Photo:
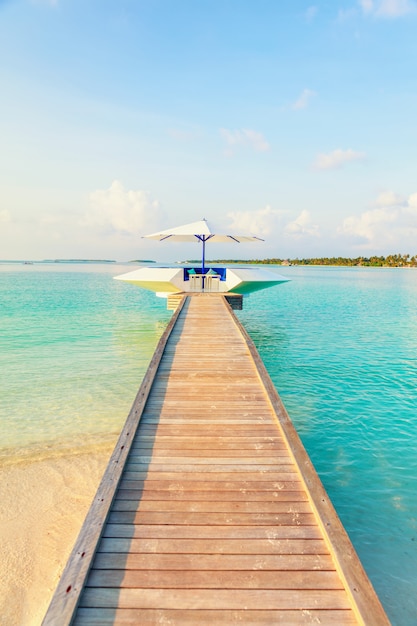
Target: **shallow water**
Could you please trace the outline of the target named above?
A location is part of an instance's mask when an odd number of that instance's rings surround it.
[[[250,296],[239,315],[254,340],[291,417],[377,591],[394,626],[414,626],[417,622],[417,365],[417,271],[401,269],[288,267],[277,270],[291,278],[291,282]],[[163,300],[141,289],[111,279],[129,269],[121,265],[51,265],[17,266],[0,265],[0,365],[2,374],[0,404],[0,459],[9,463],[30,456],[48,456],[53,452],[102,444],[115,437],[122,426],[158,340],[170,317]]]
[[[12,460],[17,456],[40,455],[52,449],[69,449],[94,443],[100,444],[115,437],[126,417],[158,340],[170,317],[164,302],[149,292],[137,289],[129,289],[122,283],[112,280],[112,274],[123,273],[126,268],[118,266],[35,266],[27,268],[0,266],[1,337],[0,342],[0,365],[2,374],[2,392],[0,401],[1,429],[0,458]]]
[[[250,296],[240,317],[254,340],[290,415],[337,511],[393,624],[405,626],[417,625],[417,440],[417,272],[413,270],[361,268],[313,268],[292,267],[279,270],[293,279],[291,284]]]

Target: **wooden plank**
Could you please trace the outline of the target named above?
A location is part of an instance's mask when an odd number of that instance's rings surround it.
[[[281,513],[293,515],[296,520],[298,515],[302,514],[307,515],[311,513],[311,507],[309,502],[303,501],[282,501],[275,502],[265,501],[257,502],[255,507],[252,502],[240,501],[187,501],[186,507],[182,501],[170,500],[155,501],[153,500],[127,500],[120,498],[117,493],[113,503],[113,511],[122,511],[154,512],[175,513],[205,513],[209,514],[218,513],[246,513],[256,515],[263,513],[281,514]]]
[[[189,425],[194,426],[201,424],[207,425],[207,418],[204,418],[201,411],[203,411],[210,415],[210,425],[214,426],[217,424],[230,424],[232,427],[240,425],[251,427],[255,430],[259,425],[267,423],[271,417],[265,412],[263,415],[260,411],[256,413],[251,413],[247,411],[247,404],[237,409],[230,407],[230,413],[226,409],[218,410],[212,405],[205,405],[202,403],[196,404],[189,407],[170,407],[166,406],[159,412],[155,415],[149,414],[146,418],[145,424],[167,426],[181,425],[185,427]]]
[[[188,609],[198,610],[203,609],[208,610],[212,608],[214,599],[212,589],[136,589],[86,588],[80,602],[80,606],[85,607],[119,608]],[[295,609],[301,606],[306,610],[317,609],[347,609],[351,606],[345,590],[292,590],[290,594],[285,590],[260,590],[256,589],[232,590],[216,589],[215,602],[217,609],[248,610],[261,608],[265,610],[276,609],[286,610]]]
[[[187,411],[196,411],[194,418],[200,417],[206,421],[208,418],[200,413],[203,407],[212,410],[222,411],[228,414],[234,410],[238,414],[246,409],[249,402],[256,405],[251,413],[257,413],[263,409],[266,419],[268,415],[262,399],[249,396],[240,398],[233,401],[214,399],[212,395],[206,396],[203,394],[194,398],[181,398],[178,395],[178,399],[173,398],[165,399],[161,395],[161,398],[152,398],[149,402],[148,406],[150,410],[154,409],[158,410],[163,402],[165,412],[178,409],[183,413]]]
[[[147,444],[152,445],[158,445],[174,447],[175,446],[193,446],[198,444],[200,448],[203,446],[209,448],[213,446],[232,449],[239,448],[251,448],[259,445],[264,446],[268,445],[285,449],[285,446],[280,437],[275,436],[267,437],[242,436],[238,437],[204,436],[198,435],[178,434],[174,436],[170,436],[158,435],[157,441],[154,435],[150,434],[141,433],[140,439],[132,445],[133,449],[137,447],[145,447]]]
[[[181,512],[171,512],[169,516],[170,523],[174,525],[204,525],[206,524],[215,526],[232,525],[248,525],[269,526],[273,524],[289,526],[312,525],[316,525],[317,521],[313,513],[274,513],[254,512],[250,513],[232,512],[217,512],[215,513],[201,512],[200,513],[179,511]],[[139,512],[132,506],[130,511],[123,501],[116,501],[108,518],[110,523],[139,524],[162,524],[167,523],[167,512],[143,511]]]
[[[149,554],[123,553],[106,553],[98,552],[94,561],[94,569],[133,570],[174,570],[181,571],[185,570],[192,571],[209,570],[213,571],[224,570],[234,571],[239,570],[318,571],[335,571],[334,561],[330,555],[235,555],[205,554],[201,555],[195,554],[154,554],[151,559]]]
[[[160,425],[160,427],[167,426],[172,426],[177,433],[178,431],[178,426],[185,428],[188,426],[193,429],[203,423],[206,424],[201,418],[192,418],[193,412],[182,411],[176,415],[166,415],[162,414],[158,417],[153,417],[147,416],[144,425],[148,424],[151,426]],[[210,423],[212,428],[216,427],[229,426],[234,428],[240,425],[255,428],[264,424],[267,418],[262,416],[258,416],[254,417],[246,414],[242,411],[238,417],[232,413],[227,417],[218,416],[218,418],[212,416]]]
[[[74,626],[130,626],[135,623],[141,626],[154,626],[158,624],[165,624],[173,626],[230,626],[242,623],[241,611],[209,609],[200,611],[148,609],[99,609],[81,608],[77,616]],[[340,610],[303,610],[271,611],[261,610],[257,611],[245,610],[245,623],[255,626],[269,626],[274,625],[297,626],[317,625],[326,626],[352,626],[357,624],[356,617],[352,615],[352,611]]]
[[[112,609],[80,608],[73,626],[130,626],[138,624],[142,626],[154,626],[158,624],[165,624],[173,626],[230,626],[242,623],[242,611],[224,610],[181,610],[159,609]],[[254,626],[269,626],[274,625],[297,626],[317,625],[326,626],[352,626],[358,623],[352,611],[342,610],[302,610],[273,611],[259,610],[260,611],[245,610],[245,623]]]
[[[258,555],[265,554],[314,554],[328,554],[329,550],[323,539],[260,539],[238,538],[220,539],[216,538],[206,539],[153,539],[115,538],[102,538],[98,548],[99,552],[115,553],[164,554],[235,554],[254,554]]]
[[[161,491],[175,492],[180,491],[185,494],[194,491],[198,491],[211,496],[213,491],[217,492],[224,491],[237,491],[250,494],[253,493],[261,494],[266,492],[281,493],[288,491],[299,491],[303,490],[303,486],[301,482],[296,480],[244,480],[238,481],[225,479],[221,481],[212,480],[186,479],[181,475],[175,481],[173,477],[168,480],[162,478],[158,479],[158,474],[153,473],[151,478],[145,475],[142,479],[130,479],[125,476],[121,481],[119,485],[119,490],[128,489],[138,489],[142,490],[144,494],[151,493],[157,493]]]
[[[206,538],[225,539],[229,538],[242,539],[292,539],[296,538],[313,539],[323,538],[318,526],[257,526],[216,526],[200,525],[190,526],[169,524],[157,525],[135,524],[120,524],[108,522],[103,530],[103,537],[153,538],[182,539]]]
[[[125,471],[123,475],[126,480],[165,480],[178,482],[186,477],[188,481],[194,480],[199,481],[203,481],[209,485],[214,481],[226,481],[234,482],[239,481],[244,486],[248,486],[255,483],[263,483],[265,488],[277,485],[276,489],[284,481],[296,481],[300,479],[299,473],[294,471],[294,467],[290,468],[286,466],[279,466],[279,471],[272,468],[260,471],[256,468],[251,468],[245,471],[235,471],[231,475],[230,470],[221,472],[217,471],[207,472],[199,471],[193,472],[190,476],[188,473],[179,471],[174,472],[150,471],[143,470],[135,471]],[[215,488],[214,484],[211,488]]]
[[[146,414],[141,420],[139,430],[139,434],[149,434],[169,436],[174,436],[178,435],[179,430],[191,436],[198,436],[202,437],[212,435],[216,432],[213,428],[213,423],[212,419],[207,423],[188,421],[184,422],[184,426],[180,429],[176,425],[168,424],[161,424],[157,423],[149,424],[146,421],[150,413],[148,409]],[[265,423],[254,424],[243,421],[240,425],[239,423],[233,425],[233,436],[237,438],[241,437],[256,436],[277,436],[277,431],[276,426],[269,421]],[[218,423],[215,420],[214,424]]]
[[[250,491],[245,489],[234,491],[228,491],[220,489],[215,493],[212,491],[200,491],[194,490],[187,493],[181,487],[159,491],[154,489],[145,491],[141,489],[136,490],[125,488],[118,490],[117,498],[120,500],[148,501],[153,500],[159,501],[170,500],[178,500],[184,503],[188,501],[193,502],[199,501],[210,502],[263,502],[286,501],[290,502],[301,501],[306,502],[308,498],[304,490],[294,491]]]
[[[256,459],[254,455],[242,456],[237,455],[237,458],[225,456],[218,457],[212,456],[193,457],[192,455],[186,456],[177,456],[170,454],[167,456],[161,456],[157,454],[151,456],[147,455],[133,454],[130,454],[125,466],[130,468],[134,465],[139,464],[145,464],[151,468],[158,465],[187,465],[192,464],[194,467],[198,465],[207,465],[214,467],[230,465],[236,467],[243,465],[249,465],[257,467],[267,465],[278,466],[282,464],[286,465],[290,465],[292,461],[289,453],[273,456],[258,455],[261,457]]]
[[[272,462],[278,463],[282,460],[288,464],[292,460],[287,450],[281,449],[271,450],[271,448],[263,449],[259,447],[250,449],[201,449],[197,447],[191,448],[177,448],[167,449],[156,445],[154,448],[136,448],[130,451],[129,462],[134,462],[137,460],[149,462],[151,458],[154,462],[159,461],[163,462],[176,459],[189,461],[190,458],[198,462],[199,458],[212,460],[216,459],[232,461],[232,459],[247,460],[254,462],[260,458],[264,463],[267,458]]]
[[[193,460],[188,463],[183,459],[178,460],[174,463],[168,458],[165,463],[142,460],[138,461],[135,460],[126,462],[126,470],[133,472],[147,471],[152,472],[194,472],[203,471],[208,473],[215,472],[223,472],[231,474],[234,472],[250,472],[253,467],[260,471],[266,471],[275,470],[281,472],[290,472],[294,471],[294,465],[289,463],[286,465],[277,463],[272,460],[267,464],[263,458],[262,463],[257,463],[252,459],[245,459],[243,463],[238,463],[233,459],[223,459],[215,464],[209,459],[204,459],[199,463]]]
[[[120,588],[152,588],[219,589],[305,589],[344,589],[335,571],[281,571],[273,570],[225,571],[217,570],[215,577],[210,570],[194,571],[184,570],[180,572],[176,570],[128,570],[120,572],[120,570],[92,570],[86,583],[87,587],[115,587],[115,581],[119,581]]]
[[[201,457],[204,454],[209,454],[230,451],[230,456],[236,456],[236,453],[242,455],[245,451],[247,454],[260,453],[266,450],[271,451],[275,454],[288,454],[286,449],[280,441],[272,442],[255,442],[245,439],[238,444],[236,441],[230,442],[207,441],[203,438],[192,437],[187,440],[183,440],[177,439],[177,441],[158,438],[158,442],[151,439],[143,440],[139,442],[131,448],[131,454],[149,454],[148,450],[151,450],[153,454],[157,452],[163,456],[171,455],[178,451],[190,450],[190,452],[198,452]]]

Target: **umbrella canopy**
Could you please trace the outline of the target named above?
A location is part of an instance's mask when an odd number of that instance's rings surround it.
[[[202,242],[202,268],[204,271],[205,257],[205,245],[207,241],[211,241],[221,243],[232,241],[236,243],[245,243],[264,240],[255,236],[232,234],[223,234],[211,226],[206,219],[191,223],[144,236],[147,238],[162,241],[168,240],[180,242],[190,242],[198,240]]]

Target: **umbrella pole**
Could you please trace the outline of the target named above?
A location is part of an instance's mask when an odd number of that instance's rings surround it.
[[[204,236],[203,235],[202,242],[202,247],[203,245],[202,252],[202,289],[204,292],[205,273],[204,275],[205,263],[205,246],[206,240]]]

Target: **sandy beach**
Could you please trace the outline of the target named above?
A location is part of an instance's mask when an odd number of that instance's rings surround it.
[[[78,454],[70,454],[53,458],[27,461],[0,467],[0,534],[1,538],[0,553],[0,625],[5,626],[40,626],[51,598],[89,507],[113,447],[106,446]]]

